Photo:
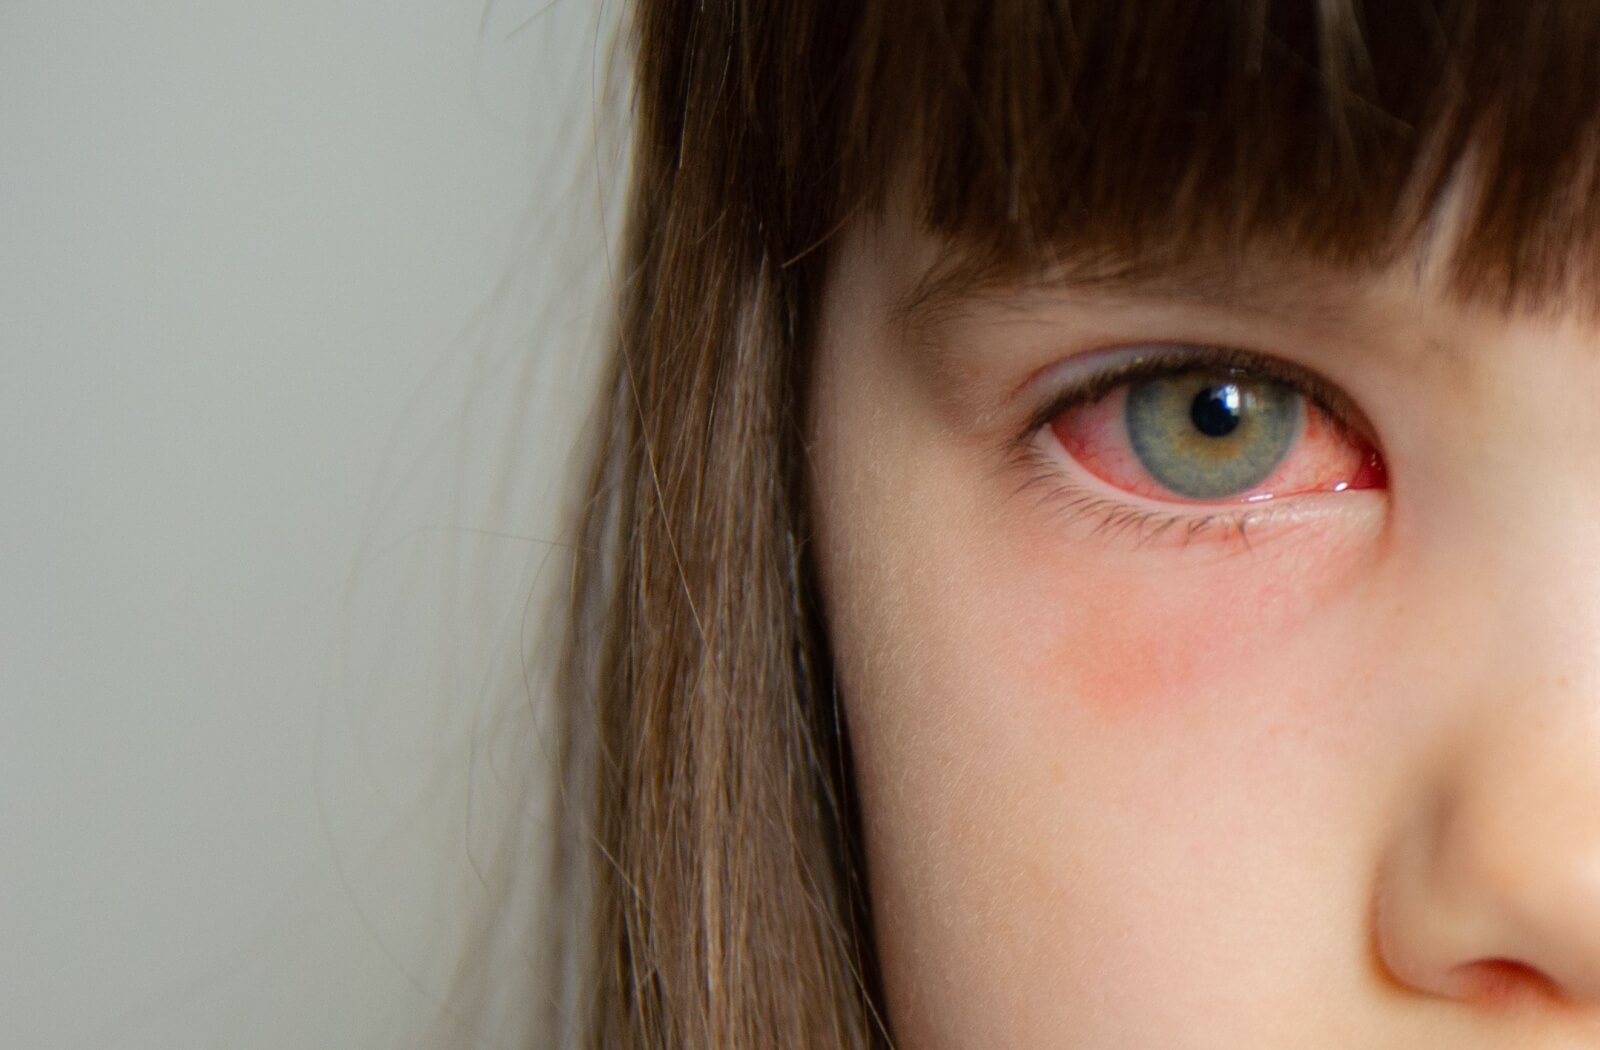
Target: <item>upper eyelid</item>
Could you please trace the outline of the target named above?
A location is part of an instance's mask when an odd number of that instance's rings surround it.
[[[1196,368],[1239,369],[1282,382],[1297,390],[1346,429],[1376,443],[1376,436],[1348,393],[1314,371],[1276,356],[1238,347],[1197,343],[1172,342],[1133,345],[1108,351],[1076,356],[1033,378],[1026,386],[1043,385],[1054,388],[1031,416],[1016,442],[1025,443],[1069,407],[1086,402],[1129,382]],[[1080,375],[1072,379],[1051,379],[1063,372]],[[1110,356],[1110,362],[1096,366],[1096,360]]]

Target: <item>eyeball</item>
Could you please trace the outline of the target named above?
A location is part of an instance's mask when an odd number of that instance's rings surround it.
[[[1384,487],[1383,463],[1370,443],[1339,422],[1292,383],[1245,368],[1186,367],[1124,382],[1093,400],[1069,405],[1051,422],[1051,430],[1069,456],[1102,481],[1124,491],[1154,500],[1198,503],[1251,502],[1315,491],[1329,492]]]

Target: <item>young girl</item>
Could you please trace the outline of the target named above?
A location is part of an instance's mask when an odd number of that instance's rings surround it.
[[[1155,1048],[1600,1047],[1600,162],[1600,10],[1586,0],[942,0],[639,1],[636,12],[635,167],[607,421],[581,540],[567,675],[569,868],[581,1005],[565,1036],[591,1047]]]

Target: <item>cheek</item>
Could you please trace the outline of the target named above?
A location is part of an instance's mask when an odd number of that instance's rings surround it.
[[[1132,556],[1109,557],[1045,534],[1019,551],[1019,563],[995,571],[1007,574],[1016,602],[1038,612],[1014,656],[1025,680],[1036,686],[1056,682],[1058,694],[1106,719],[1153,717],[1217,698],[1236,704],[1245,681],[1281,694],[1302,691],[1317,676],[1359,660],[1359,654],[1319,651],[1306,647],[1308,623],[1336,608],[1371,553],[1370,545],[1344,523],[1300,527],[1293,536],[1279,536],[1255,551],[1171,556],[1171,552],[1133,552]],[[1044,571],[1026,571],[1025,565],[1042,566]]]
[[[876,500],[846,523],[853,558],[828,581],[842,683],[856,745],[878,928],[892,1004],[909,1048],[1049,1044],[1061,1025],[1123,1039],[1083,1045],[1167,1045],[1216,1004],[1288,995],[1279,979],[1306,964],[1275,930],[1304,921],[1301,900],[1336,893],[1297,891],[1340,873],[1315,840],[1338,834],[1334,799],[1350,764],[1349,735],[1360,720],[1342,695],[1358,655],[1350,651],[1371,544],[1351,530],[1328,522],[1243,552],[1125,550],[1064,535],[1017,500],[1000,507],[932,488]],[[1238,887],[1269,878],[1290,888],[1278,902],[1261,894],[1235,908]]]

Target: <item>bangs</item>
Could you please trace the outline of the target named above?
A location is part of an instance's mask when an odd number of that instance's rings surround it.
[[[792,148],[779,161],[789,193],[828,186],[834,223],[858,209],[881,210],[908,188],[926,227],[1006,266],[1037,266],[1067,258],[1143,262],[1268,244],[1342,267],[1382,267],[1431,239],[1435,224],[1449,212],[1447,271],[1458,294],[1508,308],[1595,307],[1600,206],[1596,153],[1600,99],[1600,9],[1589,0],[1458,2],[1431,0],[964,0],[848,5],[858,23],[853,38],[830,40],[824,12],[801,44],[788,42],[784,88],[809,75],[808,110],[778,117],[808,123],[823,141],[835,130],[834,150]]]

